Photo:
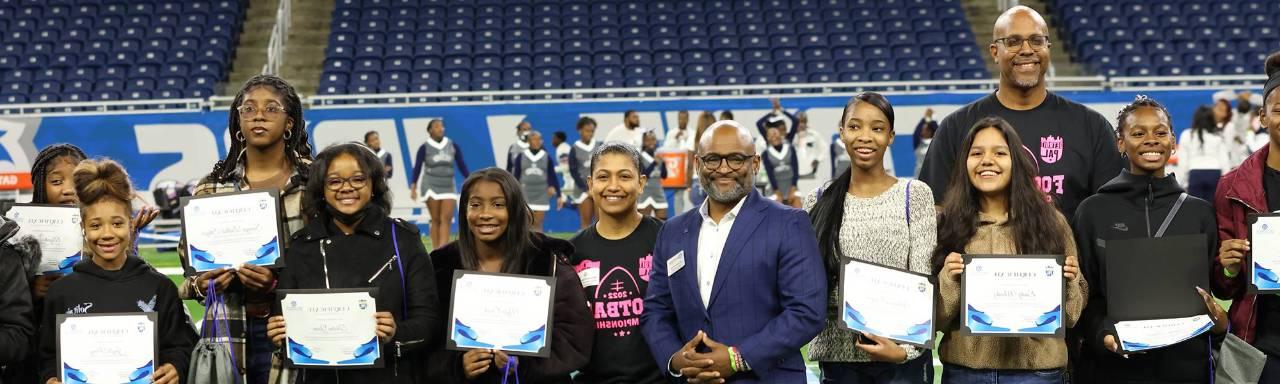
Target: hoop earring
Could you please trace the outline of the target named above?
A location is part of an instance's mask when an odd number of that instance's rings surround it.
[[[238,142],[244,142],[245,140],[243,133],[241,131],[237,130],[233,136]]]
[[[287,140],[291,139],[292,135],[292,130],[286,130],[286,131],[284,134],[284,139]]]

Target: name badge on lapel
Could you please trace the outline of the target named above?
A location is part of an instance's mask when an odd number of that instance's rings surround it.
[[[685,266],[684,253],[685,252],[681,251],[666,261],[667,267],[667,272],[668,276],[672,276],[679,271]]]

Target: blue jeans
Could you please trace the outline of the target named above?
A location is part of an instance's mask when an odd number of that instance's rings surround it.
[[[267,328],[267,319],[257,318],[248,318],[247,322],[249,326],[248,339],[248,358],[246,362],[247,368],[247,383],[252,384],[266,384],[271,366],[271,356],[273,346],[267,338],[266,332]]]
[[[1036,370],[1008,370],[974,369],[952,364],[944,364],[942,379],[942,384],[1060,384],[1065,382],[1064,369]]]
[[[821,384],[911,384],[932,383],[932,355],[929,350],[920,356],[902,364],[895,364],[880,362],[848,363],[820,363],[822,377]]]

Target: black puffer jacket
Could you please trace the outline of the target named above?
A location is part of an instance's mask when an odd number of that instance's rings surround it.
[[[551,352],[549,358],[518,358],[519,382],[536,384],[571,383],[569,374],[585,366],[591,355],[594,331],[594,318],[588,308],[579,279],[572,266],[568,264],[568,257],[574,253],[574,246],[567,241],[546,236],[535,232],[532,236],[533,246],[529,250],[530,261],[521,273],[542,276],[554,276],[556,280],[551,339]],[[435,278],[440,294],[442,308],[447,311],[451,304],[453,275],[455,270],[463,269],[459,247],[456,241],[431,253],[436,273]],[[462,367],[462,352],[446,350],[443,341],[436,344],[429,362],[430,377],[440,383],[467,383]],[[492,367],[472,383],[503,383],[500,367]]]

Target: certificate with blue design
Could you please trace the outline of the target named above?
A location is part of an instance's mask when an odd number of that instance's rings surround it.
[[[1250,281],[1250,291],[1258,293],[1280,293],[1280,214],[1269,213],[1267,214],[1251,214],[1247,216],[1250,227],[1249,239],[1251,251],[1245,261],[1245,268],[1241,269],[1248,272]]]
[[[843,268],[840,285],[841,322],[847,327],[856,331],[881,336],[898,342],[925,348],[933,348],[934,324],[934,287],[928,276],[886,266],[849,259]]]
[[[1063,304],[1065,300],[1065,283],[1062,273],[1064,256],[1036,255],[964,255],[965,267],[961,280],[961,333],[976,336],[1010,336],[1065,337]]]
[[[282,266],[282,253],[279,193],[273,190],[252,190],[246,191],[182,198],[182,223],[188,265],[198,273],[246,264],[269,267]]]
[[[454,274],[447,343],[448,348],[454,350],[487,349],[506,351],[509,355],[544,357],[550,357],[550,327],[552,323],[555,281],[553,277],[491,273],[456,270]]]
[[[62,384],[97,383],[151,383],[156,366],[157,346],[156,313],[71,314],[56,316],[59,375]]]
[[[9,240],[14,243],[29,235],[40,244],[41,260],[37,271],[37,275],[52,274],[66,275],[72,272],[72,266],[80,260],[84,243],[80,219],[80,209],[76,206],[36,204],[15,204],[5,215],[19,226],[19,232]]]
[[[1126,321],[1117,322],[1115,326],[1121,349],[1125,352],[1136,352],[1159,348],[1179,343],[1197,336],[1211,329],[1214,324],[1211,318],[1207,315],[1197,315],[1197,316],[1169,319]]]
[[[381,367],[383,363],[381,345],[376,333],[376,288],[353,288],[347,289],[279,290],[280,306],[286,325],[286,338],[284,347],[288,363],[293,367],[308,368],[360,368]]]

